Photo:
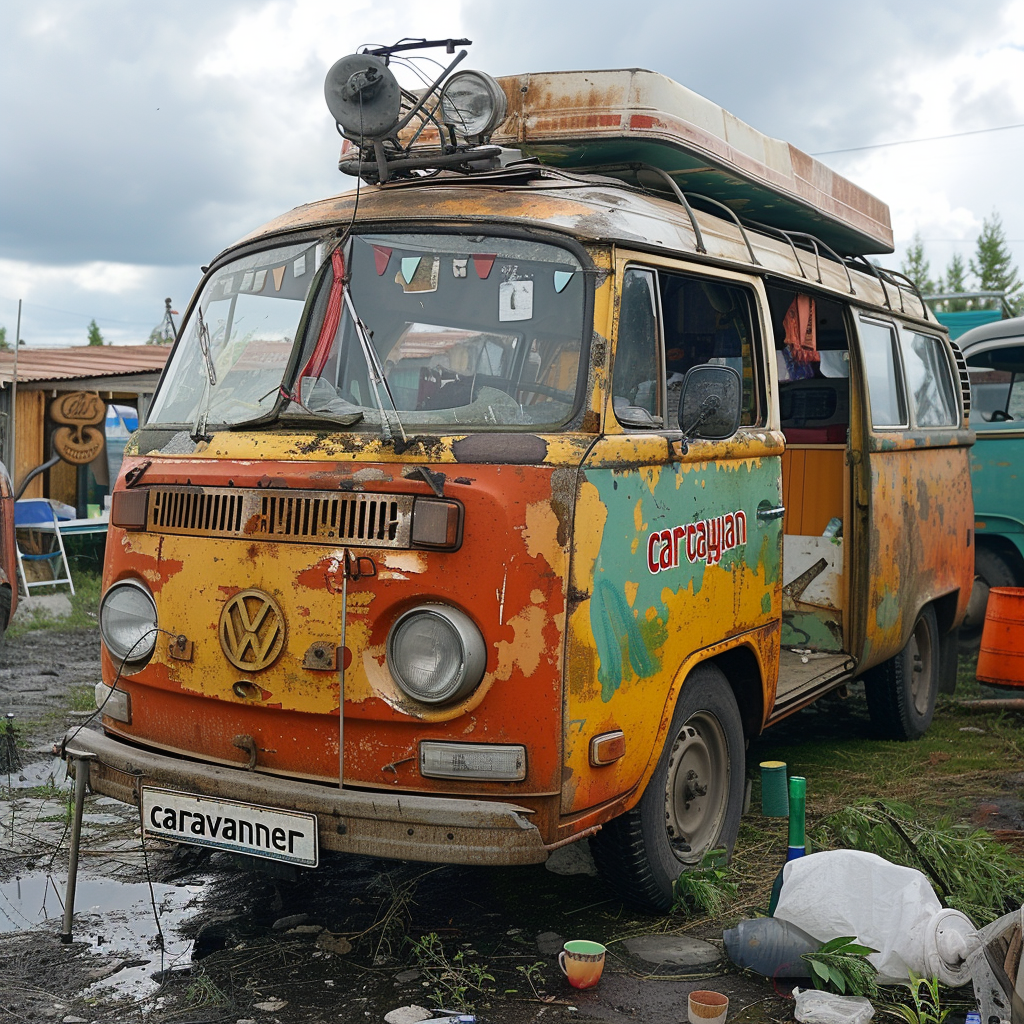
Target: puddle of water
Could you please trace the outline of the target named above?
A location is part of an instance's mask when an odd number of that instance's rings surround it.
[[[60,789],[72,789],[73,783],[67,776],[66,763],[59,758],[36,762],[10,772],[0,775],[0,784],[5,789],[18,790],[50,785]]]
[[[151,974],[189,961],[193,941],[179,936],[178,929],[185,918],[195,910],[206,888],[204,884],[181,886],[153,883],[153,898],[158,912],[164,947],[162,955],[148,883],[140,882],[127,883],[108,878],[92,878],[78,874],[73,937],[76,942],[88,942],[90,951],[109,959],[128,961],[126,967],[90,986],[90,991],[113,991],[133,997],[147,996],[158,987]],[[62,924],[66,877],[37,872],[28,872],[0,885],[0,933],[26,930],[43,926],[52,931],[54,942],[58,942]]]

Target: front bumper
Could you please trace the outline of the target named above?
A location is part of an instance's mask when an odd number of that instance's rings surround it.
[[[68,732],[61,747],[67,759],[92,755],[89,780],[92,790],[138,807],[142,786],[156,786],[187,793],[315,814],[317,818],[320,848],[349,854],[437,863],[489,865],[517,865],[543,862],[550,855],[539,831],[528,819],[529,809],[508,803],[381,791],[339,790],[322,785],[192,761],[138,748],[89,728]]]

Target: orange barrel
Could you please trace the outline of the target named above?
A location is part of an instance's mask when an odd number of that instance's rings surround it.
[[[976,672],[977,681],[997,686],[1024,688],[1024,588],[998,587],[990,589]]]

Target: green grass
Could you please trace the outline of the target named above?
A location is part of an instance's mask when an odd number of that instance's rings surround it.
[[[20,607],[6,633],[7,638],[17,638],[33,630],[58,628],[63,629],[88,628],[96,627],[101,587],[101,574],[94,569],[72,567],[72,575],[76,592],[72,597],[64,586],[45,589],[46,594],[69,594],[72,612],[66,616],[57,616],[43,608],[37,608],[29,612]],[[38,596],[43,590],[34,590],[33,596]]]

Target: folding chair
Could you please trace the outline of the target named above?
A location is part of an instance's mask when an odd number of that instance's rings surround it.
[[[32,588],[68,584],[72,597],[75,591],[56,513],[49,501],[42,499],[24,499],[15,502],[14,514],[17,558],[19,573],[27,596]],[[43,561],[49,562],[53,578],[29,582],[27,578],[24,565],[26,561],[38,562]],[[18,534],[22,531],[35,531],[39,546],[47,546],[48,550],[40,552],[24,551],[22,539]],[[64,575],[58,578],[58,561],[62,567]]]

